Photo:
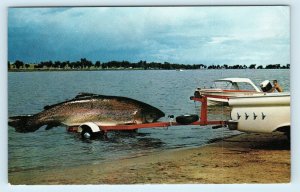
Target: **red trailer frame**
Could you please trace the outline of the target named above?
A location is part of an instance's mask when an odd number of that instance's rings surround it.
[[[100,130],[106,133],[109,131],[126,131],[135,130],[143,128],[163,128],[173,126],[183,126],[187,124],[180,124],[176,122],[170,121],[168,122],[160,122],[148,123],[140,124],[124,125],[104,126],[99,126]],[[203,96],[199,98],[197,96],[197,98],[192,96],[190,99],[199,102],[201,102],[201,107],[199,112],[200,114],[200,120],[197,121],[186,125],[198,125],[202,126],[209,125],[220,125],[220,127],[226,126],[227,122],[228,121],[216,120],[208,121],[208,113],[207,106],[208,108],[207,101],[207,96]],[[73,127],[68,127],[68,131],[71,132],[77,132],[78,127],[76,126],[71,126]]]

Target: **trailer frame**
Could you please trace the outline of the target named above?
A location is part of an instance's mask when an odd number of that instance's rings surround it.
[[[208,112],[207,97],[211,97],[210,96],[206,96],[196,97],[192,96],[191,95],[190,100],[194,100],[194,102],[199,102],[201,103],[201,107],[199,111],[200,118],[198,121],[190,123],[191,124],[182,124],[178,123],[175,121],[173,121],[173,118],[170,118],[170,121],[166,121],[150,123],[122,125],[114,125],[108,126],[96,125],[98,126],[100,131],[104,133],[106,133],[110,131],[131,131],[139,129],[152,128],[167,128],[173,126],[185,126],[196,125],[203,126],[212,125],[216,125],[217,128],[226,126],[228,123],[228,121],[220,120],[208,120]],[[80,125],[78,126],[71,126],[67,127],[67,131],[72,132],[78,132],[78,128]]]

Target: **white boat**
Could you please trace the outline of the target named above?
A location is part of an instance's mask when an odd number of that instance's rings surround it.
[[[215,80],[212,87],[208,89],[206,88],[197,88],[194,93],[195,98],[196,97],[207,96],[208,98],[208,105],[221,105],[225,103],[227,103],[228,99],[229,98],[245,96],[262,95],[265,93],[261,91],[250,79],[246,78],[223,78],[225,79],[221,79]],[[268,82],[265,86],[271,86]]]
[[[229,128],[233,130],[237,130],[245,132],[261,132],[268,133],[278,131],[285,132],[289,137],[290,129],[290,93],[265,93],[264,95],[260,96],[241,97],[231,98],[228,101],[229,106],[232,108],[231,113],[231,119],[229,122]]]

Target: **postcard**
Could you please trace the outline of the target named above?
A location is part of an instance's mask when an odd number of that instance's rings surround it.
[[[289,183],[291,171],[290,130],[290,6],[153,6],[149,7],[127,6],[123,7],[9,7],[8,12],[8,173],[9,183],[13,185],[134,184],[219,184],[252,183]]]

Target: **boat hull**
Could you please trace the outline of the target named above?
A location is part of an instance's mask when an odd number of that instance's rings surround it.
[[[243,91],[244,92],[233,91],[197,91],[195,92],[195,96],[197,95],[198,97],[205,96],[208,98],[208,104],[209,106],[222,105],[227,105],[228,101],[228,99],[232,98],[250,96],[261,96],[265,94],[265,93],[261,92],[257,92]]]

